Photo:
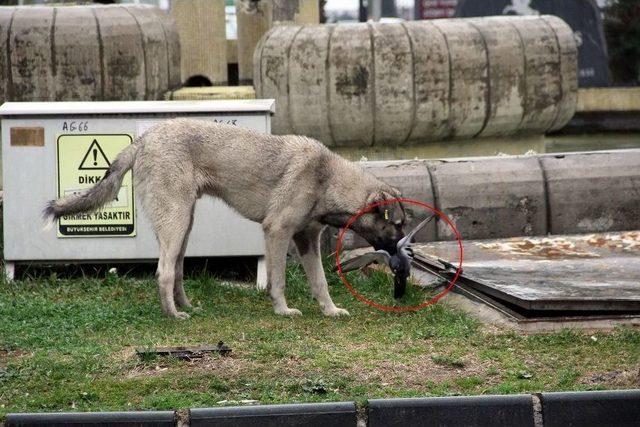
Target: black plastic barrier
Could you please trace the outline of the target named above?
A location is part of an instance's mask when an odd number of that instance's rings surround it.
[[[7,414],[6,427],[50,426],[55,427],[71,426],[76,427],[89,426],[93,427],[108,426],[115,426],[122,427],[131,426],[144,427],[148,426],[161,427],[173,427],[175,423],[174,419],[175,415],[174,411],[142,411],[138,412],[124,412],[60,413],[29,413]]]
[[[508,426],[533,427],[534,423],[532,399],[531,395],[514,395],[508,396],[445,397],[417,399],[394,399],[370,400],[368,411],[368,427],[452,426],[491,426],[495,427]]]
[[[623,390],[619,391],[562,392],[552,393],[541,393],[544,427],[577,426],[583,427],[598,426],[635,427],[640,426],[640,390]]]
[[[357,423],[355,402],[341,402],[337,403],[321,403],[249,406],[241,407],[228,407],[201,409],[191,409],[191,427],[213,426],[220,427],[258,426],[275,427],[301,426],[318,427],[338,427],[345,426],[354,427]]]
[[[534,395],[518,395],[447,397],[369,400],[366,423],[362,419],[358,425],[356,403],[350,402],[294,404],[206,408],[191,409],[189,414],[181,418],[181,425],[228,427],[276,427],[303,426],[318,427],[367,426],[372,427],[453,426],[486,426],[499,427],[503,426],[544,427],[573,426],[587,427],[594,426],[640,426],[640,390],[544,393],[538,395],[541,404],[534,409]],[[64,413],[7,414],[6,427],[49,426],[59,427],[66,426],[119,426],[177,426],[177,417],[174,411],[147,411],[143,412]]]

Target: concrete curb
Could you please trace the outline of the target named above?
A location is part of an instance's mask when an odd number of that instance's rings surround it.
[[[439,210],[443,211],[455,224],[465,239],[474,239],[537,235],[546,234],[546,200],[543,174],[537,158],[533,157],[515,157],[511,158],[493,158],[474,161],[442,161],[430,165]],[[438,240],[450,240],[455,239],[452,229],[443,221],[438,221]]]
[[[623,87],[619,88],[579,88],[578,93],[576,113],[602,112],[610,112],[614,111],[627,112],[640,112],[640,88],[636,87]]]
[[[567,426],[599,426],[603,425],[632,426],[640,425],[640,389],[630,390],[576,392],[560,392],[535,394],[443,397],[396,399],[371,399],[366,410],[366,418],[357,419],[356,402],[315,403],[229,407],[190,409],[190,415],[179,418],[174,411],[80,413],[7,414],[5,427],[50,425],[55,426],[124,426],[129,425],[146,426],[224,426],[228,427],[251,426],[357,426],[361,427],[442,425],[453,426],[529,426],[544,427]]]
[[[235,99],[255,99],[255,92],[252,86],[209,86],[207,87],[185,87],[171,91],[166,92],[164,95],[164,100],[212,100]]]
[[[582,88],[578,90],[576,112],[568,124],[560,132],[564,134],[592,132],[621,131],[640,131],[640,121],[637,116],[640,111],[640,88],[622,87],[624,88]]]
[[[562,155],[544,156],[540,158],[546,179],[549,204],[549,233],[558,234],[632,230],[640,228],[640,198],[636,193],[640,183],[640,150],[626,151],[621,152],[597,153],[579,153]]]

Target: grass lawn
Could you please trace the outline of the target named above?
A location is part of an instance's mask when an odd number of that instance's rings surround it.
[[[99,278],[60,279],[55,275],[0,283],[0,420],[7,412],[166,409],[213,406],[224,400],[254,399],[264,403],[354,400],[362,403],[368,398],[510,393],[640,387],[640,330],[626,328],[607,333],[564,332],[526,336],[485,326],[441,303],[418,312],[397,314],[380,312],[355,300],[333,273],[329,275],[331,292],[337,305],[351,311],[351,318],[324,318],[311,298],[301,267],[292,264],[288,269],[287,296],[291,307],[302,309],[303,317],[287,318],[274,315],[268,297],[249,286],[230,285],[204,274],[192,276],[185,282],[188,295],[203,309],[184,322],[162,317],[152,276],[122,277],[107,274]],[[137,347],[214,344],[221,340],[234,349],[230,357],[214,356],[192,361],[179,361],[162,358],[140,361],[133,350]],[[367,296],[391,302],[391,290],[387,277],[378,272],[367,278],[351,273],[355,287]],[[411,287],[405,302],[410,305],[425,298],[417,287]]]

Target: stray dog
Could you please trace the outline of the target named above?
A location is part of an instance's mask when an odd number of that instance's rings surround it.
[[[275,312],[282,315],[300,315],[300,310],[288,307],[284,294],[286,255],[291,238],[295,242],[313,294],[326,316],[349,315],[347,311],[335,306],[329,294],[320,255],[320,235],[326,225],[341,227],[354,215],[370,204],[400,197],[400,192],[333,152],[317,141],[303,136],[277,136],[264,134],[238,127],[190,119],[172,119],[157,124],[120,152],[103,177],[95,186],[85,192],[50,201],[43,212],[45,219],[52,221],[66,215],[97,210],[115,198],[126,172],[132,168],[136,191],[154,228],[159,245],[157,280],[162,309],[166,315],[184,319],[190,316],[175,307],[192,308],[183,288],[183,260],[192,223],[195,203],[203,194],[218,197],[246,218],[261,223],[265,234],[268,288]],[[360,218],[351,226],[354,231],[378,249],[394,254],[397,242],[404,237],[405,212],[400,202],[378,207]]]

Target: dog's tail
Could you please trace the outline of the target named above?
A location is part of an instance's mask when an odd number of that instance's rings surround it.
[[[96,210],[112,200],[114,200],[121,186],[124,175],[133,167],[138,149],[140,145],[137,141],[132,144],[120,152],[116,158],[112,163],[102,179],[94,186],[87,191],[80,193],[49,201],[46,206],[43,212],[43,219],[48,223],[47,227],[51,226],[55,220],[59,219],[62,215],[69,215],[84,212],[90,212]]]

